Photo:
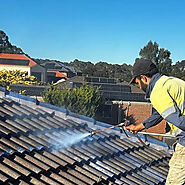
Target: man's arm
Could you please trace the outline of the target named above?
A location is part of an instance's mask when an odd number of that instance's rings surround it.
[[[174,112],[168,115],[165,119],[167,122],[171,123],[182,130],[185,131],[185,115],[183,115],[179,112],[181,111],[177,109],[176,112]]]
[[[152,112],[153,112],[151,116],[149,117],[142,123],[136,125],[132,124],[128,126],[125,127],[126,130],[137,132],[143,130],[145,127],[146,129],[158,124],[159,123],[164,119],[162,117],[153,107],[152,110],[153,108]]]
[[[163,117],[158,113],[156,109],[152,108],[152,112],[153,112],[151,116],[149,117],[144,121],[143,120],[143,124],[145,127],[147,129],[158,124],[159,123],[163,120]]]

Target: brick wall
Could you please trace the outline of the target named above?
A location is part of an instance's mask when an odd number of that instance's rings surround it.
[[[148,103],[136,102],[131,102],[131,106],[130,104],[129,109],[128,115],[131,119],[132,122],[140,123],[142,122],[149,117],[152,113],[152,105]],[[165,122],[164,119],[161,123],[155,126],[148,129],[147,132],[161,133],[165,133],[166,120]],[[123,110],[125,109],[128,104],[126,101],[124,104],[123,102]],[[162,138],[158,136],[156,138],[160,139]],[[124,114],[125,116],[125,112],[124,110]]]

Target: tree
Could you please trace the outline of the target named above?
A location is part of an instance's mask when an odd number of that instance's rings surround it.
[[[17,48],[17,47],[12,45],[9,41],[8,37],[1,29],[0,32],[0,53],[4,53],[19,54],[24,54],[24,53],[21,48]]]
[[[151,41],[150,40],[146,46],[144,46],[144,48],[140,50],[139,55],[143,58],[152,60],[152,63],[153,61],[156,65],[158,61],[157,56],[159,51],[158,47],[159,47],[157,43],[155,41],[154,43]]]
[[[69,63],[67,66],[72,66],[76,68],[81,70],[83,75],[86,76],[93,76],[93,74],[95,70],[94,64],[90,62],[86,62],[80,61],[77,59],[73,60],[75,61]]]
[[[72,88],[74,89],[63,88],[61,89],[52,85],[48,87],[47,88],[43,95],[43,98],[45,102],[58,106],[63,107],[68,110],[72,112],[80,114],[91,117],[95,117],[97,111],[101,108],[104,103],[104,101],[102,97],[99,92],[99,88],[97,87],[93,87],[92,85],[88,85],[84,83],[80,88]]]
[[[123,80],[124,81],[128,81],[130,80],[132,75],[131,74],[132,67],[131,65],[123,64],[122,65],[116,64],[109,64],[105,62],[99,62],[95,64],[94,64],[90,62],[86,62],[80,61],[76,59],[74,61],[69,63],[68,65],[71,66],[79,68],[82,72],[83,76],[90,76],[99,77],[114,78],[118,78]]]
[[[144,45],[144,48],[140,50],[139,54],[142,58],[149,59],[156,64],[158,68],[160,73],[168,75],[171,73],[172,67],[172,60],[170,58],[171,52],[163,48],[159,48],[159,45],[155,42],[149,41],[145,47]]]
[[[183,60],[180,62],[178,61],[175,65],[174,64],[170,75],[173,76],[180,78],[183,80],[185,80],[185,60]]]

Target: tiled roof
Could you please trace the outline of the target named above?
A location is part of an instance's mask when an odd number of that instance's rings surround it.
[[[144,94],[144,91],[142,90],[138,87],[133,85],[134,84],[129,85],[130,84],[129,83],[125,81],[117,84],[124,85],[128,85],[132,88],[131,89],[131,92],[134,93],[139,93]]]
[[[91,130],[86,123],[79,123],[71,119],[67,119],[60,117],[53,113],[50,113],[39,108],[33,108],[27,104],[27,106],[3,97],[0,101],[0,157],[0,184],[48,184],[55,185],[62,184],[66,185],[101,184],[120,184],[131,185],[164,184],[168,171],[168,163],[171,156],[164,152],[156,150],[150,147],[145,148],[140,143],[134,142],[128,139],[122,139],[117,135],[104,132],[98,134],[92,137],[88,137],[80,142],[74,145],[65,148],[61,143],[64,136],[68,135],[85,133]]]
[[[28,59],[29,63],[25,65],[28,65],[30,67],[31,67],[37,64],[36,62],[35,62],[31,59],[25,55],[23,54],[8,54],[0,53],[0,59],[4,59],[11,60],[10,64],[8,65],[12,64],[11,65],[23,65],[22,63],[26,61],[27,61]],[[15,63],[13,63],[13,60],[15,60]],[[19,63],[20,60],[20,64]],[[22,60],[23,62],[21,62]]]

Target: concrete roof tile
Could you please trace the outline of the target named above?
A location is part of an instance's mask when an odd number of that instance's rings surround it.
[[[73,185],[75,184],[71,182],[73,181],[68,180],[60,175],[57,174],[52,172],[50,176],[50,177],[54,179],[60,183],[66,185]]]
[[[17,172],[13,169],[11,168],[13,167],[10,167],[5,164],[1,162],[0,169],[0,171],[2,171],[14,179],[18,179],[21,175],[21,174]]]
[[[28,169],[29,169],[37,174],[42,171],[42,169],[38,167],[31,162],[30,162],[26,159],[24,158],[23,160],[23,158],[16,155],[14,159],[14,161],[15,161],[20,164],[27,168]],[[29,157],[28,159],[30,159]]]
[[[169,154],[153,149],[150,147],[145,148],[139,143],[133,142],[128,139],[120,139],[119,136],[103,132],[96,135],[92,138],[88,138],[74,145],[66,147],[65,142],[62,138],[68,137],[73,134],[80,134],[87,133],[90,129],[86,123],[79,123],[71,119],[67,119],[40,109],[22,105],[11,100],[5,99],[0,99],[1,104],[0,111],[2,115],[2,120],[0,120],[0,131],[1,135],[0,140],[0,153],[1,157],[0,164],[0,183],[19,184],[76,184],[98,184],[96,183],[107,184],[110,182],[113,184],[153,184],[164,183],[168,170],[168,163],[170,158]]]
[[[1,183],[5,183],[8,179],[8,177],[4,175],[0,172],[0,181]]]

